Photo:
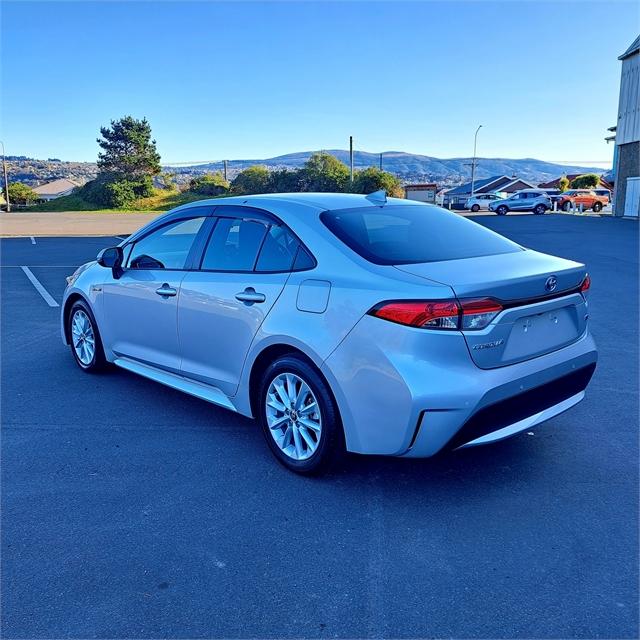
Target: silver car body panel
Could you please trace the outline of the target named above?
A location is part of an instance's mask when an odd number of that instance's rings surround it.
[[[187,205],[161,216],[120,244],[124,246],[174,218],[188,216],[188,208],[224,205],[252,206],[270,213],[287,225],[304,243],[318,264],[312,269],[287,273],[221,273],[201,271],[128,270],[116,280],[110,270],[91,263],[65,291],[61,320],[65,343],[64,317],[71,301],[80,295],[92,309],[103,340],[106,358],[126,369],[249,416],[253,416],[251,377],[254,364],[267,349],[289,347],[301,351],[324,374],[339,407],[348,450],[362,453],[429,457],[443,448],[474,413],[487,406],[543,385],[595,363],[598,354],[587,326],[584,297],[569,291],[579,285],[585,273],[584,265],[527,250],[480,258],[398,266],[381,266],[366,261],[331,234],[319,218],[322,211],[375,205],[362,196],[346,194],[276,194],[208,200]],[[366,314],[375,305],[386,300],[436,300],[490,295],[505,300],[545,295],[544,284],[549,273],[557,277],[557,290],[568,294],[504,309],[485,330],[477,332],[441,331],[402,326]],[[518,322],[558,311],[573,315],[545,342],[552,330],[537,332],[535,340],[523,340]],[[249,286],[265,294],[265,303],[248,305],[234,297]],[[556,415],[550,406],[532,413],[528,426]],[[156,289],[166,283],[177,290],[172,298],[157,295]],[[396,206],[433,206],[410,201],[388,199]],[[505,341],[495,347],[474,349],[474,345],[498,342],[498,337]],[[483,433],[476,444],[491,440]],[[560,324],[547,319],[552,329]]]

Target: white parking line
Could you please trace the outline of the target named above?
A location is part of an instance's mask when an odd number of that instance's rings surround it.
[[[21,268],[27,277],[31,282],[35,288],[40,294],[50,307],[59,307],[59,305],[55,299],[54,299],[37,279],[31,271],[27,266],[21,266]]]
[[[33,245],[37,244],[36,243],[36,241],[34,237],[32,236],[30,236],[32,246]]]

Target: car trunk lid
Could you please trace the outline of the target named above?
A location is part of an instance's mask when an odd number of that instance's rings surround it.
[[[480,368],[494,368],[530,359],[561,348],[577,340],[585,332],[587,318],[585,300],[578,290],[587,273],[583,264],[529,250],[510,253],[439,262],[401,265],[395,267],[408,273],[450,286],[459,299],[492,298],[502,303],[503,309],[486,328],[475,331],[463,331],[472,359]]]

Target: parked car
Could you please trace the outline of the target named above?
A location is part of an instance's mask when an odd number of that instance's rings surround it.
[[[595,212],[601,211],[603,207],[609,203],[608,197],[597,195],[594,190],[578,189],[572,189],[563,193],[561,197],[558,201],[558,207],[565,211],[569,211],[580,207],[584,210],[591,209]]]
[[[488,210],[489,203],[501,199],[501,197],[495,194],[491,193],[485,194],[479,194],[469,198],[466,202],[464,208],[471,211],[476,212],[482,210]]]
[[[599,196],[606,198],[607,202],[605,203],[607,204],[611,202],[611,192],[609,189],[603,188],[599,188],[601,189],[594,189],[594,193]]]
[[[596,365],[596,348],[588,328],[586,298],[590,282],[584,265],[527,249],[470,220],[432,205],[390,198],[379,192],[369,195],[295,193],[207,200],[184,205],[159,217],[116,246],[105,249],[69,277],[61,308],[61,334],[80,370],[94,373],[109,363],[259,421],[268,446],[283,466],[300,473],[317,473],[344,451],[422,458],[442,451],[494,442],[546,421],[581,401]]]
[[[508,198],[493,202],[489,204],[489,210],[495,212],[499,215],[505,215],[510,211],[532,211],[536,214],[541,215],[551,208],[551,201],[548,195],[544,191],[533,189],[526,189],[517,192]]]

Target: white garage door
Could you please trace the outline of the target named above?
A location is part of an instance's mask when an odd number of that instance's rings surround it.
[[[640,209],[640,177],[627,178],[626,189],[625,204],[624,217],[638,217]]]

